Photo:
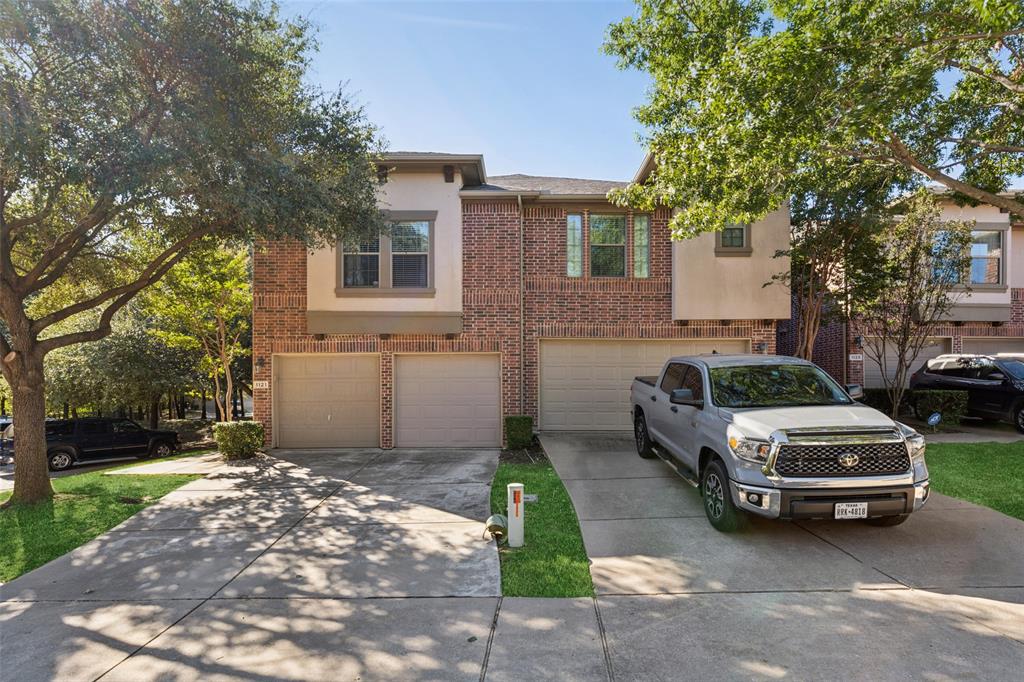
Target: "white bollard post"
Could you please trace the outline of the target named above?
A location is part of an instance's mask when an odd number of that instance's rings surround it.
[[[520,483],[509,483],[507,489],[508,546],[513,547],[520,547],[524,545],[524,522],[525,512],[524,485]]]

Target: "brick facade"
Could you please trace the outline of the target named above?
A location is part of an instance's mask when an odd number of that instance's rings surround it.
[[[538,418],[539,351],[541,338],[660,339],[750,338],[754,348],[763,343],[764,353],[775,352],[776,332],[774,320],[673,321],[671,297],[672,247],[668,227],[669,211],[660,209],[651,215],[650,278],[589,278],[587,221],[591,212],[617,210],[606,206],[527,204],[521,213],[517,201],[466,199],[462,207],[463,331],[454,338],[436,335],[382,336],[310,335],[306,328],[306,253],[302,244],[268,243],[256,248],[253,261],[254,301],[253,326],[254,382],[271,386],[271,356],[276,353],[374,352],[380,354],[381,388],[381,446],[393,447],[394,354],[409,352],[500,352],[503,414],[526,414]],[[565,275],[567,212],[584,214],[584,277],[570,278]],[[271,389],[254,387],[254,418],[266,425],[267,443],[271,443]],[[627,239],[627,268],[632,265],[632,238]],[[627,220],[632,235],[632,215]]]

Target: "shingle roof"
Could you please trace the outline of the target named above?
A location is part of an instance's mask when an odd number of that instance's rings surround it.
[[[609,190],[627,186],[629,182],[543,176],[535,176],[520,174],[499,176],[489,176],[487,184],[465,189],[475,191],[542,192],[555,195],[587,195],[604,196]]]

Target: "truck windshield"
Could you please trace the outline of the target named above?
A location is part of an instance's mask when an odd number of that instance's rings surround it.
[[[729,408],[772,407],[822,405],[845,405],[853,402],[833,379],[817,367],[808,365],[749,365],[711,368],[709,373],[713,400],[717,406]]]

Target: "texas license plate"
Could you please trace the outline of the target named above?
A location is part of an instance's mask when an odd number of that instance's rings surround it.
[[[838,520],[847,519],[860,519],[867,518],[868,510],[868,502],[849,502],[847,503],[835,503],[834,518]]]

